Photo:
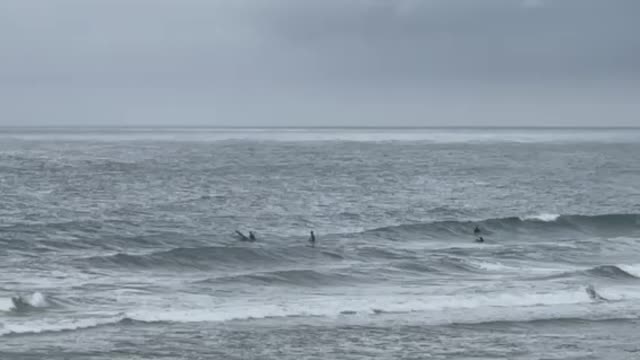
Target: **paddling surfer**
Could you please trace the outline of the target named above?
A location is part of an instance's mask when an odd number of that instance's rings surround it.
[[[247,236],[241,232],[237,230],[234,232],[239,236],[241,241],[246,241],[251,242],[256,241],[256,238],[253,232],[249,231],[249,236]]]

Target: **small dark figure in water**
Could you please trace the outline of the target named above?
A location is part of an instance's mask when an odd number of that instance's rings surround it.
[[[479,235],[481,231],[479,227],[479,226],[476,225],[474,231],[474,235]]]
[[[239,236],[241,240],[245,241],[249,239],[243,234],[243,233],[238,230],[236,230],[235,233]]]
[[[310,234],[309,243],[310,241],[311,247],[315,247],[316,240],[315,236],[314,231],[311,231]]]
[[[249,232],[249,236],[248,237],[241,232],[237,230],[236,229],[236,234],[239,236],[241,241],[250,241],[252,242],[256,240],[255,235],[252,233],[254,232]]]
[[[26,310],[32,306],[20,296],[11,297],[13,305],[15,311],[21,311]]]
[[[484,242],[484,240],[482,236],[478,237],[475,241],[475,242],[482,243]]]
[[[601,295],[596,292],[594,287],[592,286],[594,285],[588,285],[585,290],[589,297],[591,299],[595,301],[610,301],[607,299],[602,297]]]

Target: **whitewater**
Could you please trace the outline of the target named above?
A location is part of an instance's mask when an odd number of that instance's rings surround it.
[[[0,359],[574,359],[638,359],[640,350],[640,196],[640,129],[215,129],[10,129],[0,130]],[[243,242],[234,236],[235,230],[256,232],[257,242]],[[590,285],[606,300],[593,300],[586,292]],[[474,227],[479,226],[485,243],[475,243]],[[308,246],[309,231],[317,234],[317,247]]]

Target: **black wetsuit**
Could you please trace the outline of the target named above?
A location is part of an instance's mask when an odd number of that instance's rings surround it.
[[[240,240],[245,241],[252,241],[251,239],[239,231],[236,230],[236,234],[240,237]]]
[[[585,290],[588,295],[590,298],[591,299],[595,301],[606,301],[604,302],[610,301],[599,294],[596,292],[595,288],[591,285],[589,285]]]
[[[313,231],[311,231],[309,241],[312,247],[316,247],[315,246],[316,239]]]

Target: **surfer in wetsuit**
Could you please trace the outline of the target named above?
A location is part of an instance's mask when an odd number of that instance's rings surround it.
[[[310,234],[309,242],[311,246],[311,247],[315,247],[316,240],[315,236],[314,231],[311,231]]]
[[[593,286],[594,285],[588,285],[585,290],[589,297],[591,299],[595,301],[609,301],[609,300],[603,297],[599,294],[598,294]]]
[[[22,311],[28,309],[31,305],[21,297],[19,296],[15,296],[11,298],[13,305],[14,310],[18,311]]]
[[[483,243],[484,241],[483,237],[481,236],[479,236],[481,232],[480,227],[476,225],[473,232],[475,233],[473,234],[477,236],[477,239],[476,237],[475,242],[479,243]]]
[[[248,237],[241,232],[237,230],[236,229],[236,234],[239,236],[241,241],[255,241],[255,237],[252,232],[249,233],[249,237]]]

